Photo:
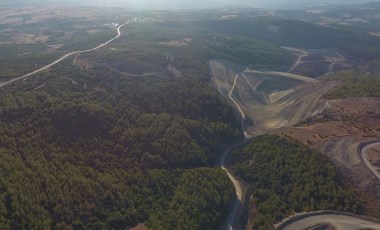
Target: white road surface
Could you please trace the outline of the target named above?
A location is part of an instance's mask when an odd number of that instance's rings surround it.
[[[239,76],[239,74],[238,73],[235,77],[233,86],[231,88],[228,93],[228,98],[234,103],[241,115],[242,119],[241,126],[242,124],[242,130],[244,131],[244,135],[245,139],[241,142],[237,144],[231,146],[226,149],[223,153],[221,159],[220,166],[221,164],[221,169],[224,170],[233,184],[235,188],[236,197],[231,210],[230,211],[225,228],[225,230],[234,230],[233,226],[236,219],[242,202],[243,196],[243,191],[240,183],[238,179],[234,177],[226,167],[226,162],[225,162],[228,155],[235,149],[249,141],[252,137],[245,132],[244,129],[245,131],[244,123],[245,115],[243,111],[240,106],[233,97],[233,92],[237,84],[237,80]]]
[[[231,208],[225,227],[226,225],[225,230],[233,230],[233,226],[239,210],[243,196],[243,191],[239,182],[229,171],[226,167],[225,162],[226,159],[229,154],[236,148],[246,142],[244,141],[240,143],[232,146],[226,149],[223,153],[221,160],[221,169],[224,170],[233,184],[235,188],[236,197],[233,204],[232,209]]]
[[[105,46],[120,37],[121,34],[120,29],[124,26],[134,22],[138,20],[135,17],[133,20],[125,23],[117,27],[117,35],[111,39],[101,44],[94,48],[85,50],[71,52],[71,53],[66,54],[60,58],[53,62],[41,68],[29,73],[19,77],[11,79],[11,80],[4,82],[0,84],[0,88],[2,88],[8,85],[13,83],[27,78],[31,76],[46,70],[62,61],[67,58],[73,55],[83,53],[94,51]]]
[[[377,167],[373,166],[369,160],[368,159],[367,155],[367,151],[372,148],[376,148],[374,147],[380,148],[380,141],[379,141],[371,143],[367,144],[366,144],[359,149],[359,153],[363,162],[368,169],[380,180],[380,174]]]
[[[316,226],[327,225],[332,227],[336,230],[356,230],[367,229],[380,230],[380,224],[367,220],[357,217],[348,215],[340,214],[331,214],[321,215],[317,212],[315,212],[315,215],[309,216],[288,224],[276,229],[281,230],[306,230]],[[295,216],[290,218],[296,218]]]

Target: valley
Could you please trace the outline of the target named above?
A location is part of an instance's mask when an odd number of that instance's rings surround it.
[[[164,11],[156,10],[135,11],[121,7],[97,8],[59,6],[0,8],[0,185],[0,229],[158,229],[211,229],[235,230],[246,229],[380,229],[380,79],[379,75],[380,45],[377,9],[364,7],[359,11],[346,7],[331,6],[295,10],[277,9],[235,8]]]

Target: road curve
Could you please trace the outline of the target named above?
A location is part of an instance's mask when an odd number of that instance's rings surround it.
[[[242,202],[243,196],[243,191],[239,180],[232,175],[226,165],[226,159],[231,152],[235,149],[239,147],[249,141],[252,137],[243,130],[245,129],[244,124],[245,115],[243,111],[240,106],[233,97],[233,92],[237,84],[237,80],[240,74],[237,74],[235,78],[234,83],[228,93],[228,97],[234,104],[237,108],[240,113],[242,122],[241,123],[242,128],[244,136],[244,140],[239,143],[233,145],[224,150],[221,158],[220,165],[221,169],[225,171],[235,188],[236,196],[231,210],[228,216],[226,224],[224,230],[233,230],[234,223],[238,214]]]
[[[368,141],[360,143],[358,146],[358,151],[361,159],[365,166],[373,173],[376,178],[380,180],[380,174],[376,167],[373,166],[366,156],[367,152],[367,150],[371,148],[376,146],[380,146],[380,140],[371,140],[373,141]]]
[[[53,62],[41,68],[29,73],[19,77],[11,79],[11,80],[4,82],[0,84],[0,88],[2,88],[8,85],[13,83],[27,78],[31,76],[41,72],[57,64],[67,58],[73,55],[83,53],[94,51],[100,48],[105,46],[120,37],[121,34],[120,29],[124,26],[131,23],[138,21],[135,17],[133,20],[125,23],[117,27],[117,35],[111,39],[101,44],[94,48],[78,51],[71,52],[65,55]]]
[[[363,216],[355,215],[354,214],[335,211],[316,211],[314,212],[302,213],[291,216],[275,226],[275,230],[296,230],[319,229],[323,229],[317,227],[324,226],[329,226],[336,230],[348,230],[371,229],[380,229],[380,220],[375,219]]]
[[[237,144],[235,144],[229,147],[224,151],[222,155],[220,164],[221,169],[225,171],[227,175],[233,184],[235,188],[235,190],[236,196],[231,210],[228,216],[227,221],[225,225],[225,230],[232,230],[236,218],[238,214],[239,209],[241,205],[241,202],[243,198],[243,191],[239,181],[232,175],[226,165],[226,159],[227,157],[232,151],[240,146],[245,143],[249,139],[245,139],[245,140]]]

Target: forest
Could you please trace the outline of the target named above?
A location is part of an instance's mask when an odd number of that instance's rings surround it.
[[[154,41],[138,42],[138,32],[131,30],[129,39],[125,37],[113,45],[119,50],[111,53],[107,47],[91,54],[81,55],[79,59],[88,61],[90,67],[73,64],[74,59],[68,59],[46,72],[2,90],[0,100],[0,201],[0,229],[127,229],[144,222],[150,229],[167,229],[171,225],[175,229],[215,229],[222,223],[234,194],[233,187],[225,173],[217,167],[221,147],[242,137],[236,112],[213,89],[209,80],[206,52],[195,48],[193,52],[156,45]],[[156,76],[152,74],[141,77],[132,77],[114,68],[109,63],[125,63],[130,60],[162,68],[168,49],[175,58],[174,64],[181,72],[183,77],[179,78]],[[142,49],[137,49],[140,44],[146,46]]]
[[[232,162],[232,169],[235,174],[244,181],[249,184],[253,199],[250,201],[255,205],[257,212],[252,224],[254,229],[270,229],[275,223],[292,214],[316,210],[337,210],[357,213],[361,213],[362,207],[357,200],[354,192],[344,189],[340,184],[340,180],[333,164],[322,154],[310,149],[302,144],[285,138],[273,135],[264,135],[253,138],[251,142],[237,150],[233,153]]]
[[[0,94],[0,229],[129,229],[143,222],[151,229],[217,229],[227,214],[230,203],[235,195],[232,183],[218,165],[221,148],[242,139],[242,134],[237,114],[224,98],[214,89],[210,80],[208,61],[212,59],[224,59],[239,63],[243,69],[248,65],[289,67],[296,57],[285,50],[272,40],[218,29],[223,25],[227,28],[235,27],[219,20],[217,29],[208,29],[210,21],[163,22],[159,20],[128,25],[119,39],[96,51],[69,58],[43,73],[1,89]],[[257,219],[257,228],[264,228],[293,212],[330,208],[349,211],[360,212],[360,206],[356,203],[354,194],[341,188],[334,167],[322,155],[296,143],[273,136],[256,137],[250,144],[235,152],[233,170],[241,178],[251,184],[261,217]],[[4,78],[14,77],[47,63],[56,56],[49,54],[19,58],[14,44],[1,47],[3,51],[9,51],[9,57],[0,59],[0,75]],[[55,53],[60,54],[83,47],[87,48],[108,37],[110,30],[100,32],[92,41],[87,30],[78,30],[73,32],[71,41]],[[192,38],[186,45],[166,45],[186,38]],[[33,48],[37,52],[42,48],[39,44],[28,47],[20,46],[19,50]],[[170,64],[180,72],[180,76],[174,77],[170,70]]]
[[[380,76],[377,74],[364,73],[362,72],[357,71],[353,72],[343,72],[330,76],[324,78],[327,80],[335,80],[341,83],[325,96],[330,99],[342,98],[351,97],[380,97],[380,91],[378,90],[380,87]]]
[[[174,33],[170,24],[159,27],[142,24],[128,28],[128,36],[123,36],[113,44],[115,51],[105,47],[93,53],[85,54],[64,61],[50,70],[0,91],[0,229],[127,229],[144,222],[151,229],[198,229],[214,229],[219,227],[227,213],[227,209],[234,195],[233,186],[223,171],[217,167],[221,147],[242,137],[236,114],[211,86],[209,76],[207,62],[210,58],[223,58],[239,60],[245,63],[264,63],[269,60],[273,63],[288,62],[288,53],[276,51],[277,47],[255,41],[240,42],[241,38],[228,39],[221,35],[212,35],[198,30],[190,34],[194,39],[190,47],[167,47],[156,42],[179,38],[190,31],[178,30]],[[181,71],[181,78],[151,74],[139,77],[129,76],[131,71],[126,63],[133,63],[137,66],[147,66],[165,72],[167,55],[173,56],[173,65]],[[63,48],[76,47],[81,35],[73,34],[80,37]],[[207,48],[214,39],[218,40],[213,48]],[[76,64],[75,59],[86,65]],[[236,53],[238,49],[246,52]]]
[[[241,136],[234,113],[208,85],[203,85],[198,81],[188,80],[158,79],[153,77],[139,78],[122,78],[118,76],[106,76],[95,72],[89,78],[73,67],[64,66],[60,71],[53,71],[40,76],[44,86],[31,89],[27,83],[4,90],[0,102],[0,152],[0,220],[1,229],[124,229],[144,222],[153,229],[170,224],[184,230],[185,222],[190,229],[197,229],[198,223],[212,230],[219,224],[233,195],[233,187],[223,171],[213,166],[220,146]],[[169,219],[178,222],[165,223],[169,220],[161,217],[177,215],[177,210],[181,210],[181,218]],[[200,214],[207,211],[207,217]],[[31,85],[35,84],[35,80],[30,80]]]
[[[359,62],[365,62],[374,59],[380,59],[380,39],[374,36],[370,36],[367,32],[337,25],[331,26],[326,26],[301,20],[282,17],[261,16],[253,18],[238,18],[221,22],[220,20],[200,20],[196,23],[200,28],[226,34],[261,40],[282,46],[299,47],[313,49],[338,49],[345,52],[354,58]]]

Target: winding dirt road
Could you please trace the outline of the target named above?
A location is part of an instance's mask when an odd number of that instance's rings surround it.
[[[377,167],[373,166],[369,160],[368,161],[367,153],[369,149],[380,146],[380,140],[373,140],[375,141],[363,142],[358,145],[358,151],[360,155],[361,159],[364,164],[374,175],[376,177],[380,180],[380,172],[379,172]]]
[[[269,71],[265,72],[247,69],[238,71],[228,67],[229,63],[226,64],[220,61],[212,60],[210,64],[213,77],[213,82],[217,90],[230,101],[240,114],[242,119],[242,129],[244,132],[245,140],[240,143],[231,146],[223,152],[220,164],[222,169],[225,171],[235,187],[236,193],[236,197],[227,219],[227,226],[223,229],[230,230],[235,228],[234,223],[239,213],[240,208],[245,195],[240,183],[238,179],[231,174],[226,166],[226,159],[229,153],[251,139],[250,134],[259,132],[251,132],[249,124],[245,124],[245,119],[251,118],[258,128],[257,121],[267,121],[274,118],[280,120],[286,118],[284,125],[290,126],[303,119],[308,115],[324,109],[325,103],[320,103],[320,97],[336,85],[336,82],[323,82],[302,76],[284,72],[279,72]],[[304,214],[298,214],[287,219],[280,223],[282,230],[326,229],[325,227],[338,230],[351,229],[380,229],[380,224],[375,220],[362,216],[358,216],[348,213],[341,213],[334,211],[318,211]],[[288,79],[299,82],[293,87],[283,91],[283,94],[273,99],[258,90],[258,86],[264,81],[274,75],[278,78]],[[264,134],[270,129],[264,128]],[[275,117],[272,115],[278,113]],[[365,152],[366,148],[362,150]]]
[[[371,229],[376,230],[380,229],[380,222],[374,219],[355,215],[348,213],[332,211],[317,211],[313,212],[297,214],[291,217],[286,219],[282,222],[274,227],[278,230],[297,230],[320,229],[328,229],[325,227],[330,227],[329,229],[340,230],[350,230]]]
[[[236,196],[231,210],[230,211],[225,227],[225,230],[233,230],[233,227],[243,200],[243,191],[240,181],[232,175],[226,165],[226,159],[229,154],[235,149],[241,146],[249,141],[252,137],[245,132],[244,122],[245,118],[245,114],[239,105],[233,97],[233,92],[237,84],[236,83],[239,76],[238,73],[235,77],[234,83],[228,93],[228,97],[234,104],[237,108],[240,113],[241,117],[241,124],[244,136],[244,140],[242,142],[233,145],[227,148],[222,154],[220,164],[221,169],[225,171],[235,188],[235,192]]]
[[[105,46],[120,37],[121,34],[120,29],[124,26],[137,21],[137,18],[132,19],[134,20],[124,23],[117,27],[117,35],[111,39],[101,44],[94,48],[78,51],[71,52],[65,55],[53,62],[41,68],[29,73],[19,77],[11,79],[11,80],[4,82],[0,84],[0,88],[2,88],[8,85],[13,83],[27,78],[31,76],[46,70],[62,61],[67,58],[73,55],[78,54],[94,51]]]
[[[298,53],[301,53],[301,56],[300,54],[297,60],[291,67],[288,71],[289,72],[293,72],[301,63],[303,58],[309,55],[309,52],[308,52],[304,50],[291,47],[282,47],[282,48],[287,50],[290,51]]]
[[[224,170],[233,184],[235,188],[235,192],[236,196],[229,214],[227,218],[227,221],[224,229],[227,230],[233,230],[234,223],[238,214],[242,202],[243,196],[243,190],[240,183],[237,178],[234,177],[230,172],[226,165],[226,159],[229,154],[235,149],[247,142],[250,139],[245,139],[245,140],[237,144],[233,145],[229,147],[223,152],[220,164],[221,164],[221,169]]]
[[[253,135],[265,134],[269,131],[293,125],[323,110],[326,105],[326,100],[320,100],[321,96],[334,87],[336,83],[331,81],[327,82],[321,81],[303,76],[285,72],[265,71],[266,72],[250,69],[241,70],[237,68],[234,70],[231,64],[225,61],[213,60],[209,62],[214,84],[217,90],[233,104],[239,111],[245,119],[246,128],[243,130],[247,133]],[[233,92],[229,89],[235,89]]]
[[[313,108],[320,96],[326,89],[326,87],[319,87],[322,85],[317,80],[285,72],[264,72],[248,69],[241,71],[234,71],[226,67],[223,63],[216,61],[210,61],[211,70],[213,74],[213,81],[215,86],[221,94],[229,100],[240,114],[241,118],[241,124],[245,139],[241,143],[235,144],[229,147],[223,152],[220,163],[221,167],[226,173],[236,189],[236,197],[227,219],[226,224],[224,229],[229,230],[234,229],[236,219],[244,197],[244,192],[238,179],[231,174],[226,165],[226,159],[231,152],[235,149],[249,141],[257,132],[251,132],[250,127],[245,125],[247,116],[255,122],[256,128],[258,120],[266,121],[272,118],[274,114],[279,113],[278,117],[289,116],[288,122],[295,117],[302,119],[304,114],[311,110],[315,111]],[[269,102],[270,100],[261,92],[256,89],[267,77],[276,74],[278,78],[291,79],[301,82],[300,87],[295,87],[291,94],[287,94],[277,100],[277,102],[272,104],[262,104],[256,101],[260,99]],[[251,81],[247,80],[247,74],[251,74]],[[257,99],[249,96],[254,94],[257,95]],[[292,112],[288,114],[290,106]],[[252,88],[246,91],[247,86]],[[258,73],[262,76],[255,77]],[[313,96],[313,100],[308,99]],[[260,116],[255,116],[257,112]],[[298,97],[302,99],[297,101]],[[328,89],[333,86],[329,86]]]

